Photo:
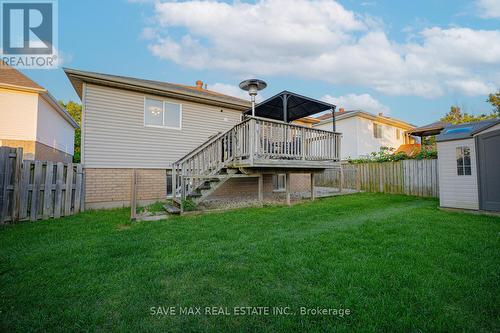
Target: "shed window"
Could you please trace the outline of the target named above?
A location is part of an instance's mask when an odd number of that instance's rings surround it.
[[[470,151],[470,147],[466,147],[465,146],[461,147],[457,147],[456,150],[457,169],[457,173],[459,176],[466,175],[471,175],[471,166]]]
[[[382,126],[380,124],[374,123],[373,124],[373,132],[374,138],[382,138]]]
[[[286,174],[276,174],[275,176],[274,174],[272,179],[273,185],[273,190],[276,191],[284,191],[285,189]]]
[[[144,122],[145,126],[170,128],[179,129],[181,128],[181,119],[182,117],[181,104],[173,103],[155,99],[147,98],[146,97],[144,105],[145,108],[144,113]]]

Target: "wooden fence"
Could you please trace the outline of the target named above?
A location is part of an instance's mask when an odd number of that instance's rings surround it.
[[[58,163],[43,161],[22,160],[22,149],[18,148],[0,147],[0,223],[11,222],[28,219],[34,221],[40,219],[57,218],[63,216],[68,216],[84,210],[83,174],[81,165],[70,163]]]
[[[394,162],[352,164],[343,164],[342,169],[342,173],[337,169],[328,169],[323,174],[316,176],[316,186],[324,186],[339,187],[342,183],[342,188],[359,190],[369,192],[377,192],[412,195],[427,197],[439,197],[438,176],[438,168],[437,159],[426,159],[424,160],[406,160]]]

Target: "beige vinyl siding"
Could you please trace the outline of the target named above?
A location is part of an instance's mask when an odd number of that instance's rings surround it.
[[[86,84],[84,92],[84,115],[85,123],[83,129],[84,163],[86,167],[95,168],[170,168],[171,164],[205,141],[212,135],[229,129],[240,121],[241,111],[200,104],[113,88]],[[146,127],[144,123],[144,97],[160,99],[170,102],[182,104],[182,129],[177,129]]]
[[[474,139],[459,140],[442,142],[437,142],[438,155],[439,173],[440,205],[443,207],[471,209],[477,210],[479,208],[478,201],[478,189],[477,178],[476,159],[475,144]],[[469,147],[471,155],[471,175],[457,175],[456,148],[461,146]]]
[[[0,139],[10,140],[36,141],[37,123],[38,95],[37,93],[24,92],[0,88]]]

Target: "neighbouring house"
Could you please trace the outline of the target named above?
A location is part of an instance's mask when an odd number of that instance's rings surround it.
[[[300,125],[311,128],[313,127],[313,125],[317,124],[321,121],[319,119],[311,117],[306,117],[299,119],[292,122],[294,124]]]
[[[335,131],[343,134],[341,157],[344,160],[368,157],[373,152],[378,152],[381,147],[388,147],[396,149],[402,145],[414,143],[414,139],[406,134],[407,131],[416,127],[407,122],[391,117],[385,116],[380,113],[376,115],[360,110],[345,110],[341,107],[338,112],[335,112],[334,121],[334,127],[331,113],[325,114],[317,118],[321,121],[312,127],[329,131]]]
[[[78,125],[75,121],[57,102],[48,91],[12,67],[2,63],[0,67],[0,146],[19,147],[23,148],[23,158],[31,160],[43,160],[59,162],[71,162],[74,150],[74,132]]]
[[[86,207],[94,208],[126,206],[130,204],[132,175],[135,171],[137,179],[137,198],[140,204],[171,197],[178,203],[188,198],[198,203],[221,200],[260,201],[284,195],[287,203],[294,194],[312,193],[314,174],[334,165],[339,161],[340,134],[293,124],[292,122],[335,107],[330,104],[285,91],[257,105],[255,109],[255,117],[251,116],[251,105],[248,101],[207,90],[199,80],[194,86],[183,85],[69,69],[64,70],[82,102],[81,157],[85,170]],[[306,119],[305,124],[313,122]]]
[[[483,121],[446,126],[436,138],[438,154],[440,206],[451,208],[492,211],[500,211],[500,119],[491,119]]]

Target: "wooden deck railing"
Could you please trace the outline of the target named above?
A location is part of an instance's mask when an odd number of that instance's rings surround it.
[[[280,160],[287,161],[288,166],[293,165],[293,160],[310,161],[338,161],[340,154],[340,134],[281,122],[258,118],[249,118],[234,126],[229,131],[214,136],[173,164],[173,188],[178,190],[185,189],[189,192],[201,184],[209,177],[215,175],[224,167],[237,166],[252,167],[257,161]]]

